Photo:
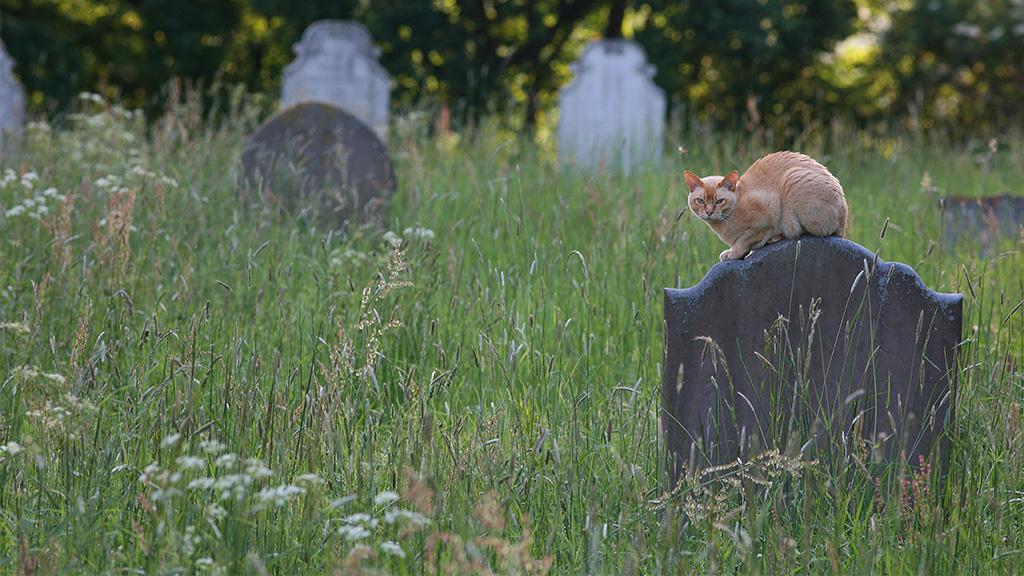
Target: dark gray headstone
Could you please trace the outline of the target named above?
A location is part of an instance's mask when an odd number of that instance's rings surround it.
[[[946,197],[941,200],[944,224],[944,238],[948,246],[966,243],[975,244],[985,249],[997,244],[1004,238],[1021,238],[1024,233],[1024,197],[1007,195],[991,197]]]
[[[241,157],[242,189],[257,192],[288,207],[302,212],[312,210],[338,223],[348,220],[378,221],[388,206],[396,184],[393,166],[385,147],[373,130],[345,111],[324,103],[303,103],[277,113],[247,138]]]
[[[665,351],[662,426],[668,444],[670,477],[674,484],[684,469],[707,467],[753,456],[756,449],[778,448],[791,455],[798,451],[803,458],[847,455],[890,462],[902,457],[916,464],[919,455],[943,467],[947,455],[944,428],[952,415],[956,373],[955,351],[962,334],[962,295],[937,293],[927,288],[912,269],[903,264],[882,262],[862,246],[844,239],[805,237],[768,245],[742,260],[717,263],[700,283],[690,289],[665,289]]]

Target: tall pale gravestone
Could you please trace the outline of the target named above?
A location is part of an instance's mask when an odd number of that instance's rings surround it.
[[[0,143],[3,139],[19,137],[22,132],[25,120],[26,108],[25,93],[21,84],[13,73],[14,61],[7,53],[4,45],[0,41]]]
[[[644,49],[634,42],[625,40],[600,40],[588,46],[580,59],[571,66],[575,76],[571,84],[561,91],[559,102],[558,154],[561,161],[588,169],[603,167],[617,168],[627,172],[643,164],[660,162],[663,149],[663,136],[666,102],[663,90],[653,83],[656,67],[648,63]]]
[[[306,29],[300,42],[293,46],[297,58],[285,68],[280,107],[284,109],[300,103],[313,102],[324,102],[344,110],[372,128],[381,139],[385,139],[389,120],[390,81],[388,75],[379,62],[379,50],[374,47],[370,34],[361,24],[349,21],[325,20],[315,22]]]
[[[944,431],[953,414],[957,369],[955,352],[962,335],[962,295],[936,293],[925,286],[915,272],[904,264],[883,262],[867,249],[845,239],[805,237],[768,245],[743,260],[717,263],[699,284],[688,289],[665,289],[665,358],[662,388],[662,427],[668,449],[670,478],[674,485],[685,470],[694,470],[753,457],[755,451],[775,448],[804,459],[832,456],[870,462],[924,461],[944,468],[949,445]]]

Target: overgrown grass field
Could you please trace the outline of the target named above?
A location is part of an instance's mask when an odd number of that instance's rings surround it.
[[[662,289],[698,283],[723,247],[704,224],[684,212],[683,166],[704,174],[742,168],[777,145],[741,134],[677,130],[662,166],[631,175],[583,174],[557,166],[552,149],[485,126],[472,134],[434,138],[420,115],[397,119],[389,141],[400,183],[385,228],[329,228],[236,192],[233,168],[245,133],[258,119],[245,105],[218,119],[204,119],[184,105],[154,123],[87,97],[80,112],[28,128],[19,151],[4,155],[0,221],[0,573],[534,573],[924,573],[1024,571],[1024,310],[1024,243],[1013,236],[987,252],[942,244],[940,195],[1018,192],[1024,179],[1024,139],[944,144],[919,134],[871,136],[837,127],[825,138],[805,138],[797,147],[826,163],[844,184],[852,215],[851,240],[914,267],[931,289],[965,293],[965,333],[947,482],[906,468],[882,481],[853,463],[784,462],[765,473],[770,482],[686,484],[670,495],[658,431],[662,350]]]

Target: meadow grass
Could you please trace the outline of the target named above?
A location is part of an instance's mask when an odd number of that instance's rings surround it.
[[[1024,140],[949,144],[914,134],[872,136],[840,127],[798,146],[826,163],[844,184],[853,216],[849,237],[891,261],[908,262],[934,290],[965,293],[965,335],[947,481],[907,469],[884,485],[857,468],[805,462],[778,464],[769,483],[691,481],[670,496],[658,430],[662,352],[662,289],[698,283],[723,247],[707,228],[686,213],[682,166],[704,174],[744,167],[775,145],[743,135],[696,131],[671,137],[676,151],[661,166],[630,175],[584,174],[557,167],[552,149],[485,126],[471,134],[432,140],[422,116],[398,119],[390,143],[400,182],[385,229],[325,226],[236,193],[233,171],[243,136],[257,118],[244,104],[214,122],[183,106],[152,125],[116,107],[84,98],[81,112],[29,127],[19,150],[4,156],[0,216],[0,572],[43,573],[470,573],[788,573],[1024,572],[1024,375],[1024,335],[1022,238],[1011,238],[988,252],[942,244],[939,195],[1017,192],[1024,177]]]

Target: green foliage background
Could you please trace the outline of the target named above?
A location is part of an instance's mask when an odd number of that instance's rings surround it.
[[[356,0],[292,2],[281,0],[3,0],[0,6],[0,31],[37,110],[51,114],[64,110],[75,94],[86,89],[155,111],[167,100],[163,89],[173,77],[208,86],[214,82],[243,83],[252,91],[277,93],[281,69],[292,59],[291,46],[310,22],[325,18],[352,18],[367,25],[382,50],[382,61],[395,80],[395,100],[402,106],[447,103],[458,121],[478,121],[485,113],[515,111],[504,116],[511,124],[533,126],[553,107],[558,88],[570,80],[568,65],[588,42],[603,36],[623,35],[642,42],[659,71],[656,81],[672,96],[674,111],[681,119],[748,126],[788,127],[795,131],[842,116],[864,123],[887,123],[895,119],[914,127],[950,126],[959,130],[986,131],[1020,123],[1021,113],[1015,102],[1024,92],[1024,4],[1014,0],[728,0],[717,2],[654,0]]]

